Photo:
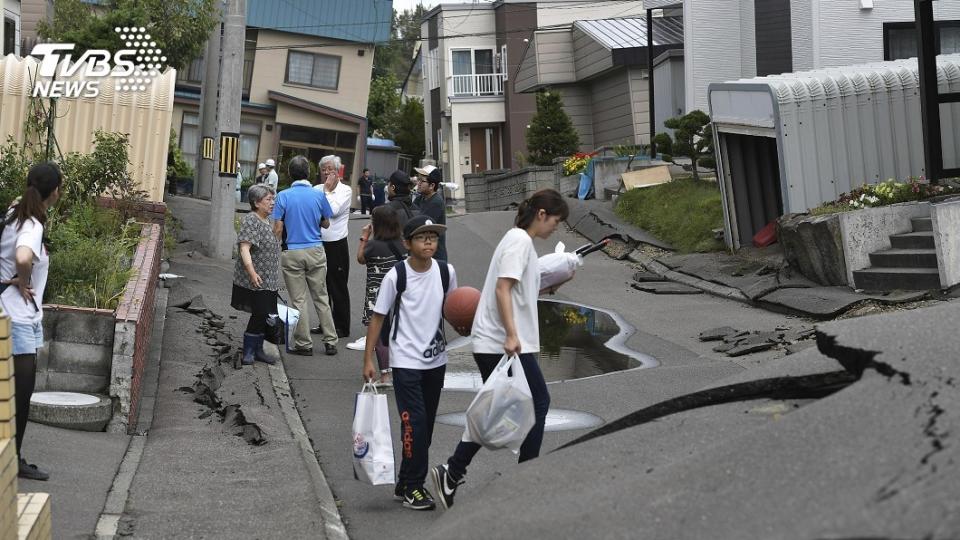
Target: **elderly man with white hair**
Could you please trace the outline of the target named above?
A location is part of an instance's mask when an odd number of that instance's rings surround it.
[[[333,212],[330,222],[330,227],[324,232],[323,243],[327,258],[327,266],[326,283],[336,331],[338,337],[348,337],[350,329],[350,304],[348,283],[350,260],[348,241],[348,223],[353,191],[350,186],[341,181],[342,162],[338,155],[323,156],[319,162],[321,183],[314,185],[315,189],[323,190]],[[321,333],[323,329],[319,327],[310,330],[315,333]]]

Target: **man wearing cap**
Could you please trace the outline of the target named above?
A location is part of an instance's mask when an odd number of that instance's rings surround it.
[[[391,207],[397,214],[401,229],[405,225],[408,220],[419,213],[413,204],[411,196],[411,190],[412,182],[409,176],[404,172],[400,170],[396,170],[390,176],[387,188],[388,201],[387,206]]]
[[[290,344],[290,354],[312,356],[313,343],[310,333],[310,316],[307,295],[312,297],[323,333],[324,352],[328,355],[337,355],[337,338],[326,286],[327,262],[320,229],[329,227],[333,212],[322,190],[314,189],[309,180],[309,161],[304,156],[296,156],[289,161],[288,173],[294,181],[290,187],[277,194],[273,214],[275,235],[280,239],[286,231],[285,247],[281,254],[281,267],[285,284],[289,293],[291,302],[301,315],[294,333],[294,343]]]
[[[441,192],[442,170],[431,165],[427,165],[423,168],[415,168],[418,174],[418,191],[419,195],[416,204],[421,214],[428,216],[434,223],[445,225],[446,221],[446,205]],[[436,260],[448,261],[445,245],[445,234],[441,233],[437,250],[435,256]]]
[[[254,183],[257,184],[265,183],[267,177],[269,173],[269,169],[267,167],[265,163],[259,163],[257,167],[259,175],[255,178]]]
[[[264,162],[268,170],[267,176],[264,182],[266,184],[273,188],[276,191],[279,181],[278,175],[276,171],[275,172],[276,162],[272,159],[268,159]]]

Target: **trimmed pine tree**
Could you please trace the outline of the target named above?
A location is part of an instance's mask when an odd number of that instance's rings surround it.
[[[577,152],[580,144],[578,135],[569,117],[563,109],[560,95],[545,90],[537,93],[536,98],[537,110],[526,133],[526,139],[530,162],[536,165],[545,166],[552,165],[553,160],[558,157],[569,156]]]

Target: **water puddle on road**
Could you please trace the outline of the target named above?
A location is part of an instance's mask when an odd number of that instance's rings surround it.
[[[540,299],[538,303],[541,348],[539,364],[547,382],[587,378],[624,370],[655,367],[659,364],[653,357],[628,348],[624,343],[636,330],[618,314],[599,308],[571,303]],[[449,359],[444,388],[448,390],[475,391],[483,384],[473,359],[468,338],[457,338],[448,345]]]

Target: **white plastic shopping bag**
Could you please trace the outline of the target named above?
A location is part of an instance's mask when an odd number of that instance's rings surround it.
[[[361,392],[357,393],[355,403],[355,412],[353,424],[353,462],[355,479],[374,485],[394,484],[395,480],[394,463],[394,452],[391,435],[389,414],[386,395],[377,392],[374,383],[365,383]]]
[[[286,332],[286,342],[289,348],[290,344],[294,343],[294,333],[298,323],[300,315],[300,312],[296,309],[288,306],[281,302],[278,302],[277,307],[277,315],[279,320],[283,322]]]
[[[507,448],[517,454],[523,441],[536,422],[532,396],[519,356],[504,356],[482,386],[466,411],[466,427],[462,440],[468,442],[475,442],[489,449]]]
[[[565,252],[565,246],[563,242],[559,242],[554,253],[548,254],[543,256],[538,259],[538,263],[540,274],[540,290],[571,280],[577,268],[583,265],[583,259],[578,254]]]

